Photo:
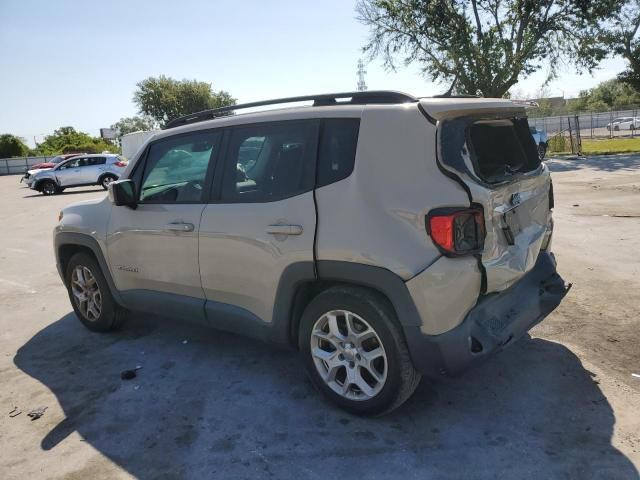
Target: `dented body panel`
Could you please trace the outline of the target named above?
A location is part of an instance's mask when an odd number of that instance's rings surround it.
[[[486,234],[482,259],[486,274],[486,293],[504,290],[532,269],[540,252],[551,217],[549,206],[549,196],[550,178],[548,169],[542,167],[540,171],[535,171],[499,188],[487,188],[477,184],[470,186],[473,201],[482,204],[485,210]]]
[[[506,167],[502,178],[492,177],[493,183],[482,177],[480,161],[469,134],[470,125],[486,118],[508,118],[509,112],[494,111],[491,116],[484,115],[458,118],[443,122],[440,128],[439,159],[442,168],[457,178],[465,186],[471,203],[481,206],[484,212],[485,228],[484,248],[481,257],[484,270],[485,287],[483,293],[497,292],[507,289],[532,269],[542,248],[547,245],[553,225],[549,199],[551,183],[548,167],[538,161],[529,171],[515,172]],[[524,140],[531,143],[522,146],[522,155],[528,147],[535,156],[535,145],[529,135]],[[495,148],[498,156],[503,145],[497,144]],[[527,122],[521,118],[516,118],[517,122]]]

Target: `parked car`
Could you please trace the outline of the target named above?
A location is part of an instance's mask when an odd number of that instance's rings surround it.
[[[548,146],[548,141],[547,132],[540,130],[535,127],[530,127],[530,132],[532,136],[537,147],[538,156],[541,161],[544,159]]]
[[[118,154],[88,154],[74,157],[57,164],[54,168],[39,170],[31,177],[30,188],[38,191],[46,195],[60,193],[67,188],[91,185],[100,185],[106,190],[109,184],[120,177],[127,164]]]
[[[640,117],[618,117],[620,118],[615,118],[612,122],[608,123],[606,127],[609,130],[617,131],[622,130],[629,130],[640,129]]]
[[[69,159],[82,154],[76,153],[71,154],[66,154],[57,156],[46,162],[39,163],[27,168],[23,177],[21,177],[20,182],[23,182],[30,186],[32,177],[37,171],[47,169],[54,168],[58,164],[65,160]]]
[[[110,184],[108,197],[63,208],[53,236],[57,266],[78,319],[90,330],[105,331],[118,327],[129,309],[182,317],[225,330],[297,348],[312,382],[336,405],[358,414],[381,414],[397,407],[410,397],[424,374],[435,378],[455,374],[510,345],[555,309],[568,291],[551,252],[553,193],[549,169],[540,161],[522,107],[504,99],[450,98],[417,98],[397,92],[373,91],[291,98],[257,103],[263,105],[308,100],[314,105],[229,116],[218,114],[258,105],[253,103],[208,111],[175,120],[148,141],[126,168],[121,180]]]

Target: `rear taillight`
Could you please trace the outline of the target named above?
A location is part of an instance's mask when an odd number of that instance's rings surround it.
[[[126,167],[127,165],[127,163],[120,161],[118,161],[114,163],[115,166],[120,167]]]
[[[479,208],[458,209],[454,208],[439,208],[431,211],[426,218],[426,228],[434,243],[444,255],[451,256],[465,255],[480,252],[484,244],[485,232],[483,210]]]

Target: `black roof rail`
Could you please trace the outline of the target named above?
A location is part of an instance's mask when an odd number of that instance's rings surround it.
[[[434,95],[430,98],[485,98],[478,95],[465,94],[455,95],[451,95],[444,93],[446,94],[442,94]]]
[[[220,116],[220,114],[242,109],[273,105],[306,101],[314,101],[313,106],[324,106],[340,104],[350,104],[354,105],[363,104],[387,104],[417,102],[417,98],[401,92],[393,91],[384,91],[362,91],[327,94],[310,95],[284,98],[227,106],[203,111],[183,116],[168,122],[162,129],[168,129],[180,126],[212,119]],[[338,99],[350,99],[351,100],[339,102]]]

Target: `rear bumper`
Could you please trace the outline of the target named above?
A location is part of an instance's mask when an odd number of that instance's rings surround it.
[[[551,253],[542,250],[533,269],[507,290],[494,294],[483,296],[469,312],[461,324],[448,332],[438,335],[423,335],[418,327],[405,327],[405,334],[412,359],[416,368],[422,373],[429,376],[438,376],[444,374],[454,375],[463,371],[473,364],[510,345],[541,321],[559,305],[569,289],[556,271],[556,261]]]

